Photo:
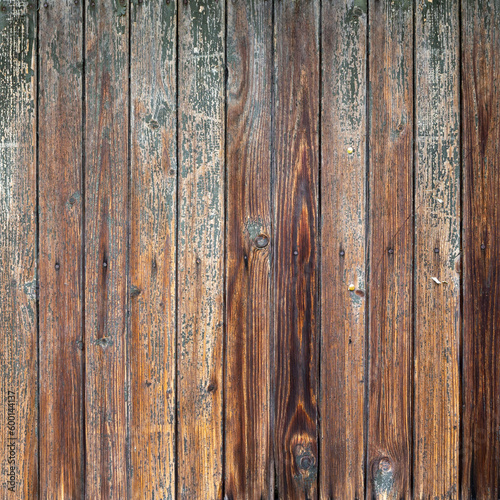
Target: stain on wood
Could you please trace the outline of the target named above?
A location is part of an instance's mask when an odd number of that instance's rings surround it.
[[[37,373],[38,367],[37,344],[37,266],[36,217],[37,200],[36,155],[36,16],[24,0],[14,0],[1,3],[0,12],[0,299],[0,372],[1,376],[0,393],[0,498],[38,498],[38,437]]]
[[[83,350],[78,346],[84,342],[82,329],[83,295],[82,277],[83,261],[82,137],[83,55],[83,17],[82,6],[65,0],[58,0],[39,12],[39,104],[38,119],[39,141],[39,234],[40,304],[39,312],[40,384],[40,498],[83,498],[84,471],[83,386]]]
[[[416,4],[415,41],[417,47],[415,65],[415,121],[416,125],[415,164],[415,275],[414,336],[413,484],[415,498],[458,498],[460,402],[459,356],[461,326],[460,321],[460,273],[456,271],[460,260],[460,113],[459,42],[459,5],[454,1],[432,2],[422,0]],[[434,282],[433,277],[442,283]]]
[[[296,499],[317,498],[318,456],[317,407],[318,387],[318,190],[319,165],[318,142],[319,114],[319,2],[315,0],[299,0],[295,2],[275,2],[274,104],[275,108],[274,135],[274,242],[274,296],[275,352],[273,381],[275,405],[274,430],[274,452],[278,498]]]
[[[177,15],[175,2],[148,2],[143,5],[133,4],[131,13],[131,166],[130,309],[131,313],[130,362],[131,395],[130,436],[131,498],[151,499],[158,498],[175,499],[175,462],[176,300],[177,143],[176,124],[176,38]]]
[[[225,424],[225,494],[228,499],[251,498],[272,498],[273,491],[271,425],[271,368],[273,364],[271,326],[272,305],[271,300],[272,283],[271,264],[272,247],[271,164],[271,84],[273,71],[272,62],[272,2],[264,0],[252,0],[248,2],[228,3],[227,40],[227,62],[228,72],[227,95],[227,261],[226,265],[227,301],[227,342]]]
[[[498,257],[500,253],[500,214],[499,210],[500,176],[500,96],[499,92],[500,68],[498,57],[500,33],[500,3],[496,1],[463,0],[462,5],[462,127],[463,203],[463,374],[462,389],[463,415],[461,451],[462,462],[461,475],[463,498],[498,498],[500,494],[500,266]]]
[[[128,10],[118,0],[107,3],[98,2],[86,6],[85,32],[85,119],[85,356],[85,420],[86,442],[86,481],[85,494],[87,498],[123,499],[128,497],[127,462],[126,451],[128,430],[127,330],[128,217],[128,87],[129,83],[128,52],[129,48],[128,23]]]
[[[223,495],[223,390],[224,278],[224,192],[224,134],[225,16],[224,3],[190,0],[179,5],[179,63],[178,142],[179,146],[178,267],[178,337],[177,341],[178,371],[178,429],[177,440],[178,462],[178,497],[184,499],[200,498],[221,499]]]
[[[341,2],[324,2],[322,11],[321,181],[321,407],[321,461],[330,465],[320,469],[321,498],[362,498],[364,490],[364,428],[366,299],[366,171],[367,7],[358,2],[349,0]]]
[[[370,192],[369,235],[370,242],[369,261],[369,394],[367,460],[367,489],[369,497],[395,499],[411,497],[410,483],[411,439],[412,333],[413,193],[413,22],[412,2],[384,2],[373,0],[369,3],[370,58],[369,63],[370,97],[369,110],[369,188]]]

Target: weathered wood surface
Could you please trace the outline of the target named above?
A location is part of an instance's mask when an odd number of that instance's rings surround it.
[[[0,301],[0,372],[1,376],[0,443],[0,495],[2,499],[38,497],[38,472],[37,339],[37,303],[36,299],[37,269],[36,216],[37,201],[36,156],[36,13],[25,0],[15,0],[0,4]]]
[[[319,125],[319,0],[297,0],[297,2],[275,2],[274,113],[274,209],[274,297],[275,351],[273,382],[275,395],[274,452],[278,497],[284,499],[317,498],[318,456],[317,405],[318,391],[318,227]]]
[[[500,4],[498,0],[180,0],[49,0],[36,4],[27,0],[0,0],[0,413],[0,498],[235,499],[433,498],[498,499],[500,494],[500,297],[498,256],[500,252],[500,104],[499,99]],[[14,493],[9,489],[11,418],[15,427]]]
[[[131,181],[130,298],[131,302],[130,369],[131,388],[130,399],[131,499],[175,498],[175,438],[176,273],[177,162],[176,105],[176,2],[148,2],[143,5],[132,5],[131,17]]]
[[[86,481],[85,494],[87,498],[123,499],[128,497],[127,449],[128,431],[127,414],[127,300],[128,246],[128,132],[129,41],[128,4],[123,0],[113,2],[90,2],[86,9],[85,28],[85,119],[85,269],[85,420],[86,442]]]
[[[461,462],[462,498],[499,498],[500,494],[500,242],[500,66],[499,58],[500,40],[500,1],[464,0],[462,4],[462,54],[463,200],[463,310],[463,415],[461,451]]]
[[[39,148],[39,277],[40,415],[40,497],[58,499],[82,499],[84,482],[83,369],[82,293],[83,237],[82,160],[83,30],[82,5],[66,0],[57,0],[39,11],[39,108],[38,112]]]
[[[274,479],[272,472],[271,409],[271,369],[273,364],[271,327],[272,309],[271,297],[272,285],[271,262],[272,251],[271,162],[271,132],[272,33],[272,2],[265,0],[251,0],[247,2],[228,2],[227,41],[227,64],[228,72],[227,95],[227,262],[226,267],[227,299],[227,341],[225,427],[225,493],[228,500],[271,498]]]
[[[416,4],[415,41],[417,47],[415,65],[415,122],[416,126],[415,163],[415,192],[414,333],[413,498],[458,498],[460,410],[459,356],[461,328],[460,319],[460,94],[459,59],[459,4],[454,1],[432,2],[421,0]]]
[[[224,262],[224,193],[224,139],[225,11],[224,2],[201,2],[189,0],[179,4],[178,125],[179,156],[178,207],[178,336],[177,342],[178,370],[178,426],[177,443],[178,475],[178,497],[184,499],[200,498],[223,499],[223,406]]]
[[[413,182],[413,16],[411,1],[383,2],[371,0],[369,4],[369,69],[370,89],[369,120],[369,188],[370,208],[369,212],[370,270],[369,297],[369,393],[367,479],[367,489],[369,498],[411,498],[411,444],[412,340]]]
[[[323,361],[321,365],[321,461],[329,466],[320,468],[321,498],[362,498],[364,490],[364,411],[365,389],[366,272],[366,115],[367,77],[366,73],[367,5],[346,0],[341,2],[324,2],[322,13],[322,51],[321,164],[321,353]]]

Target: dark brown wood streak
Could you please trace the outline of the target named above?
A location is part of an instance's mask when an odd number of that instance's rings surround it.
[[[370,32],[369,62],[370,98],[370,128],[369,133],[370,161],[370,215],[369,356],[369,392],[367,486],[368,498],[410,498],[411,444],[410,424],[411,382],[412,287],[413,235],[412,213],[413,199],[413,2],[402,0],[391,2],[371,0],[369,4]]]
[[[312,499],[317,497],[318,457],[317,426],[318,364],[317,340],[318,306],[318,229],[319,111],[319,0],[299,0],[275,3],[275,126],[274,137],[275,159],[274,218],[275,334],[275,373],[273,382],[275,394],[274,447],[278,494],[283,499]]]
[[[58,0],[39,12],[39,86],[39,240],[40,298],[39,306],[40,340],[40,498],[75,499],[83,498],[84,465],[83,404],[83,361],[84,351],[82,325],[82,222],[82,139],[83,49],[83,7],[67,0]]]
[[[228,80],[227,89],[227,269],[227,339],[225,431],[225,493],[228,500],[271,498],[273,479],[271,475],[272,456],[271,429],[271,392],[270,381],[272,366],[271,321],[271,254],[273,246],[271,239],[271,96],[272,66],[272,2],[265,0],[250,0],[246,2],[228,2],[227,51]]]
[[[123,0],[113,0],[113,2],[91,2],[86,7],[85,53],[86,57],[86,121],[85,125],[86,151],[85,176],[85,337],[86,370],[85,393],[86,453],[86,498],[122,499],[128,498],[128,487],[126,461],[127,413],[126,404],[127,370],[126,356],[127,340],[127,296],[128,154],[128,87],[129,83],[128,52],[129,33],[128,4]]]
[[[463,319],[463,414],[461,494],[463,498],[499,498],[500,494],[500,231],[500,65],[499,57],[500,27],[500,1],[462,0],[462,60],[463,200]]]

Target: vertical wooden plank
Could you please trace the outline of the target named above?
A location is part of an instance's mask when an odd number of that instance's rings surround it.
[[[69,0],[54,0],[45,8],[40,9],[39,73],[39,234],[40,302],[39,306],[40,334],[40,493],[41,498],[80,499],[83,495],[83,391],[82,284],[82,87],[83,26],[82,17],[82,5]]]
[[[500,65],[499,57],[500,25],[500,2],[496,0],[463,0],[462,7],[463,184],[463,249],[464,253],[463,302],[463,395],[462,498],[499,498],[500,494],[500,267],[499,259],[500,251]]]
[[[179,86],[178,133],[179,151],[178,286],[178,493],[178,498],[222,498],[223,490],[222,474],[223,374],[224,219],[224,27],[225,7],[222,1],[188,0],[179,5],[179,64]]]
[[[228,78],[227,99],[227,190],[228,195],[227,232],[227,341],[225,431],[226,495],[228,499],[258,499],[272,497],[271,462],[272,450],[270,428],[272,351],[271,336],[271,209],[271,101],[272,79],[272,2],[264,0],[228,2],[227,51]]]
[[[275,271],[275,437],[275,452],[277,483],[279,498],[294,499],[317,498],[318,451],[317,438],[317,390],[318,368],[317,338],[318,278],[318,246],[317,237],[318,215],[319,125],[319,0],[298,0],[294,2],[275,2],[275,130],[274,134],[275,164],[274,215]]]
[[[124,499],[128,496],[126,462],[126,383],[127,276],[128,120],[128,6],[125,0],[102,2],[89,0],[86,6],[86,109],[85,234],[85,322],[86,388],[85,398],[86,416],[86,498]]]
[[[416,77],[415,104],[416,138],[415,173],[415,319],[414,414],[413,497],[418,498],[458,498],[460,381],[459,376],[460,317],[460,188],[459,33],[458,3],[450,0],[438,2],[419,0],[416,9],[415,30],[416,56],[415,67]]]
[[[130,262],[131,284],[131,352],[130,365],[131,389],[131,497],[145,499],[175,499],[175,379],[176,213],[177,136],[176,131],[176,2],[150,2],[132,5],[131,42],[131,236]]]
[[[412,217],[413,193],[413,6],[410,0],[397,0],[390,2],[371,0],[369,4],[370,55],[369,62],[370,96],[370,164],[370,233],[369,354],[370,358],[369,377],[368,454],[367,486],[369,498],[410,498],[411,436],[410,432],[411,374],[413,222]]]
[[[0,310],[0,360],[1,388],[0,431],[1,463],[0,498],[38,498],[37,387],[37,374],[36,235],[36,48],[36,9],[23,0],[11,0],[0,3],[0,295],[2,304]]]
[[[364,494],[364,401],[365,385],[364,374],[366,277],[365,262],[366,192],[366,73],[367,9],[366,2],[356,0],[328,1],[322,3],[322,76],[321,145],[322,151],[321,182],[322,218],[321,241],[321,357],[321,462],[320,481],[321,498],[362,498]]]

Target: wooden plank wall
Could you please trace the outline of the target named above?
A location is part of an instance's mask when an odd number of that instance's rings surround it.
[[[0,499],[278,499],[404,498],[499,499],[500,491],[500,0],[67,0],[0,0]]]

